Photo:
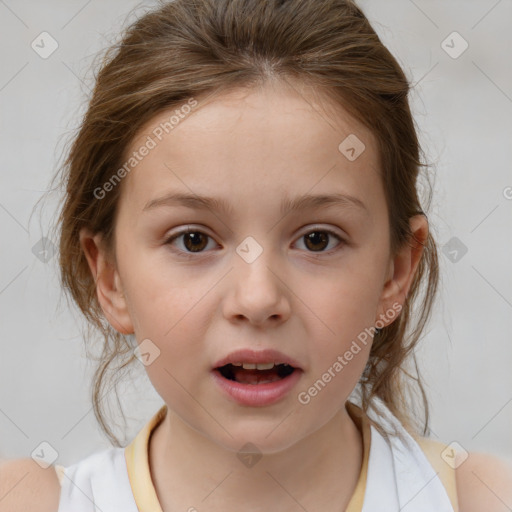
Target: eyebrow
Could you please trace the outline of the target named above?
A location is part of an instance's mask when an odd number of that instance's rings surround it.
[[[367,206],[358,198],[354,196],[346,194],[332,193],[334,194],[306,195],[300,196],[292,199],[286,198],[282,201],[280,209],[282,216],[286,213],[303,210],[312,210],[336,206],[340,206],[348,208],[355,208],[367,214],[369,213]],[[217,198],[184,193],[171,193],[149,201],[143,208],[143,212],[152,210],[158,207],[184,206],[192,209],[209,210],[220,212],[226,215],[232,214],[234,209],[224,200]]]

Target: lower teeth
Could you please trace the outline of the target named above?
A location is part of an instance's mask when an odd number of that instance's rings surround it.
[[[293,373],[294,369],[287,365],[285,366],[280,365],[270,370],[244,370],[238,367],[234,367],[233,365],[228,365],[220,371],[223,377],[236,382],[251,385],[257,385],[275,382],[284,378]]]
[[[282,379],[278,375],[274,375],[269,378],[269,376],[261,374],[257,374],[250,372],[239,373],[235,379],[239,383],[247,384],[252,385],[256,385],[275,382]]]

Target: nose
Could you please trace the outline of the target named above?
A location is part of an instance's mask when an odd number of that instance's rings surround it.
[[[248,260],[236,254],[234,258],[234,268],[230,274],[228,288],[224,302],[224,313],[227,319],[239,321],[245,319],[252,324],[262,326],[269,322],[275,324],[284,322],[289,318],[291,310],[289,296],[291,288],[281,268],[277,263],[270,251],[263,251],[254,261]]]

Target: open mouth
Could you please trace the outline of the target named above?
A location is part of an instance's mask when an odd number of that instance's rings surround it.
[[[270,383],[281,380],[287,377],[297,370],[297,369],[287,364],[281,364],[275,365],[270,369],[265,370],[251,369],[245,369],[241,366],[236,366],[232,364],[227,364],[223,366],[215,369],[225,378],[239,383],[256,385],[261,384]]]

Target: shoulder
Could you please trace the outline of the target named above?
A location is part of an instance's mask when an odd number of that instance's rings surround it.
[[[22,459],[0,460],[0,512],[22,512],[28,510],[34,510],[36,503],[38,512],[54,512],[58,509],[60,496],[60,486],[54,466],[45,469],[42,468],[30,458]]]
[[[484,510],[488,512],[507,512],[511,510],[512,504],[512,463],[495,456],[483,453],[473,452],[469,454],[465,461],[462,456],[458,455],[460,461],[455,470],[459,505],[460,512],[480,512]]]

